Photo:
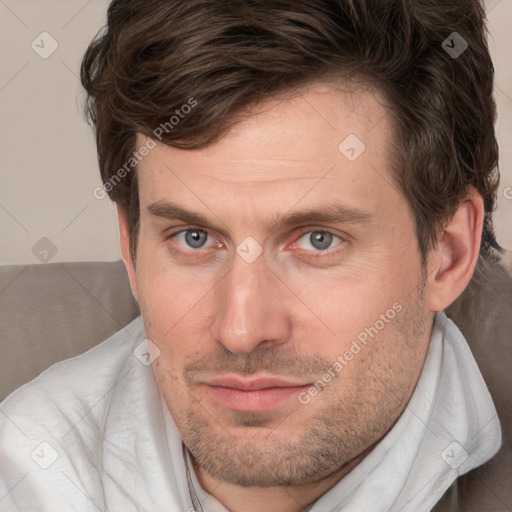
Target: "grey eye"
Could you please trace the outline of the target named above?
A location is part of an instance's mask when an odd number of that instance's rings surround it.
[[[195,248],[199,248],[203,246],[206,240],[208,235],[206,232],[198,230],[190,230],[185,232],[185,240],[191,247]]]
[[[319,230],[314,230],[309,232],[308,232],[301,236],[297,243],[302,249],[311,250],[311,246],[315,251],[322,251],[330,248],[332,244],[334,239],[338,239],[338,244],[342,241],[341,238],[328,232],[323,231]]]
[[[310,235],[310,241],[313,247],[319,250],[323,250],[328,249],[332,242],[333,236],[329,233],[318,231],[312,231]]]
[[[206,231],[195,229],[191,230],[186,230],[182,232],[177,234],[177,239],[183,234],[186,244],[190,247],[196,249],[203,247],[206,242],[208,235]]]

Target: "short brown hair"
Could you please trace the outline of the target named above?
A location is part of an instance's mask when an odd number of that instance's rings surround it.
[[[243,111],[275,94],[332,77],[357,78],[376,87],[388,100],[395,134],[393,151],[395,176],[414,214],[419,247],[424,258],[436,243],[438,229],[452,216],[472,185],[483,196],[486,213],[481,254],[488,255],[499,248],[494,239],[491,215],[495,205],[499,176],[497,171],[498,147],[494,130],[496,108],[493,96],[494,69],[488,50],[484,6],[477,0],[162,0],[113,0],[108,9],[107,23],[88,47],[82,62],[81,79],[87,94],[85,113],[95,128],[100,171],[104,184],[111,182],[134,153],[136,132],[149,136],[164,125],[160,140],[169,145],[186,149],[202,148],[218,140],[240,118]],[[128,214],[132,254],[135,261],[139,214],[136,167],[107,189],[112,200],[121,204]],[[192,113],[170,122],[192,98],[195,103]],[[449,51],[450,47],[465,50],[459,55]]]

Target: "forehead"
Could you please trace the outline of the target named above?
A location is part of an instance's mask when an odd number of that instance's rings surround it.
[[[320,202],[336,200],[369,205],[383,190],[382,185],[393,188],[388,156],[391,134],[384,101],[378,93],[368,89],[364,91],[330,84],[314,84],[306,89],[272,99],[252,110],[219,141],[200,150],[182,150],[158,143],[140,163],[138,168],[141,208],[160,201],[171,200],[206,212],[208,204],[240,209],[240,215],[252,216],[265,210],[288,209],[300,200],[302,207],[315,206]],[[146,138],[138,136],[138,143],[143,144]]]

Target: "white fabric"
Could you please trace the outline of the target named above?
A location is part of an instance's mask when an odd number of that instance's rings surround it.
[[[144,333],[140,317],[112,337],[83,355],[57,364],[9,396],[0,406],[0,511],[5,512],[103,511],[116,512],[193,512],[181,439],[172,419],[164,406],[150,366],[144,364],[134,355],[144,353]],[[388,434],[362,463],[313,505],[310,512],[366,512],[429,511],[456,477],[489,460],[497,451],[501,443],[501,431],[493,403],[466,341],[453,323],[441,312],[436,317],[430,348],[420,379],[406,411]],[[192,469],[190,478],[206,512],[224,512],[224,507],[200,488]]]

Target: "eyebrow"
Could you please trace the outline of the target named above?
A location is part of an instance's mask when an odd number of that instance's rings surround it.
[[[283,216],[279,215],[272,216],[265,224],[265,228],[269,231],[276,231],[280,229],[295,227],[302,224],[315,223],[336,223],[340,224],[353,223],[367,223],[374,220],[374,215],[357,208],[351,208],[338,204],[331,204],[320,208],[299,210]],[[146,208],[153,216],[168,220],[180,220],[188,224],[208,226],[216,227],[207,217],[199,213],[188,210],[174,203],[166,201],[160,201],[150,205]]]

